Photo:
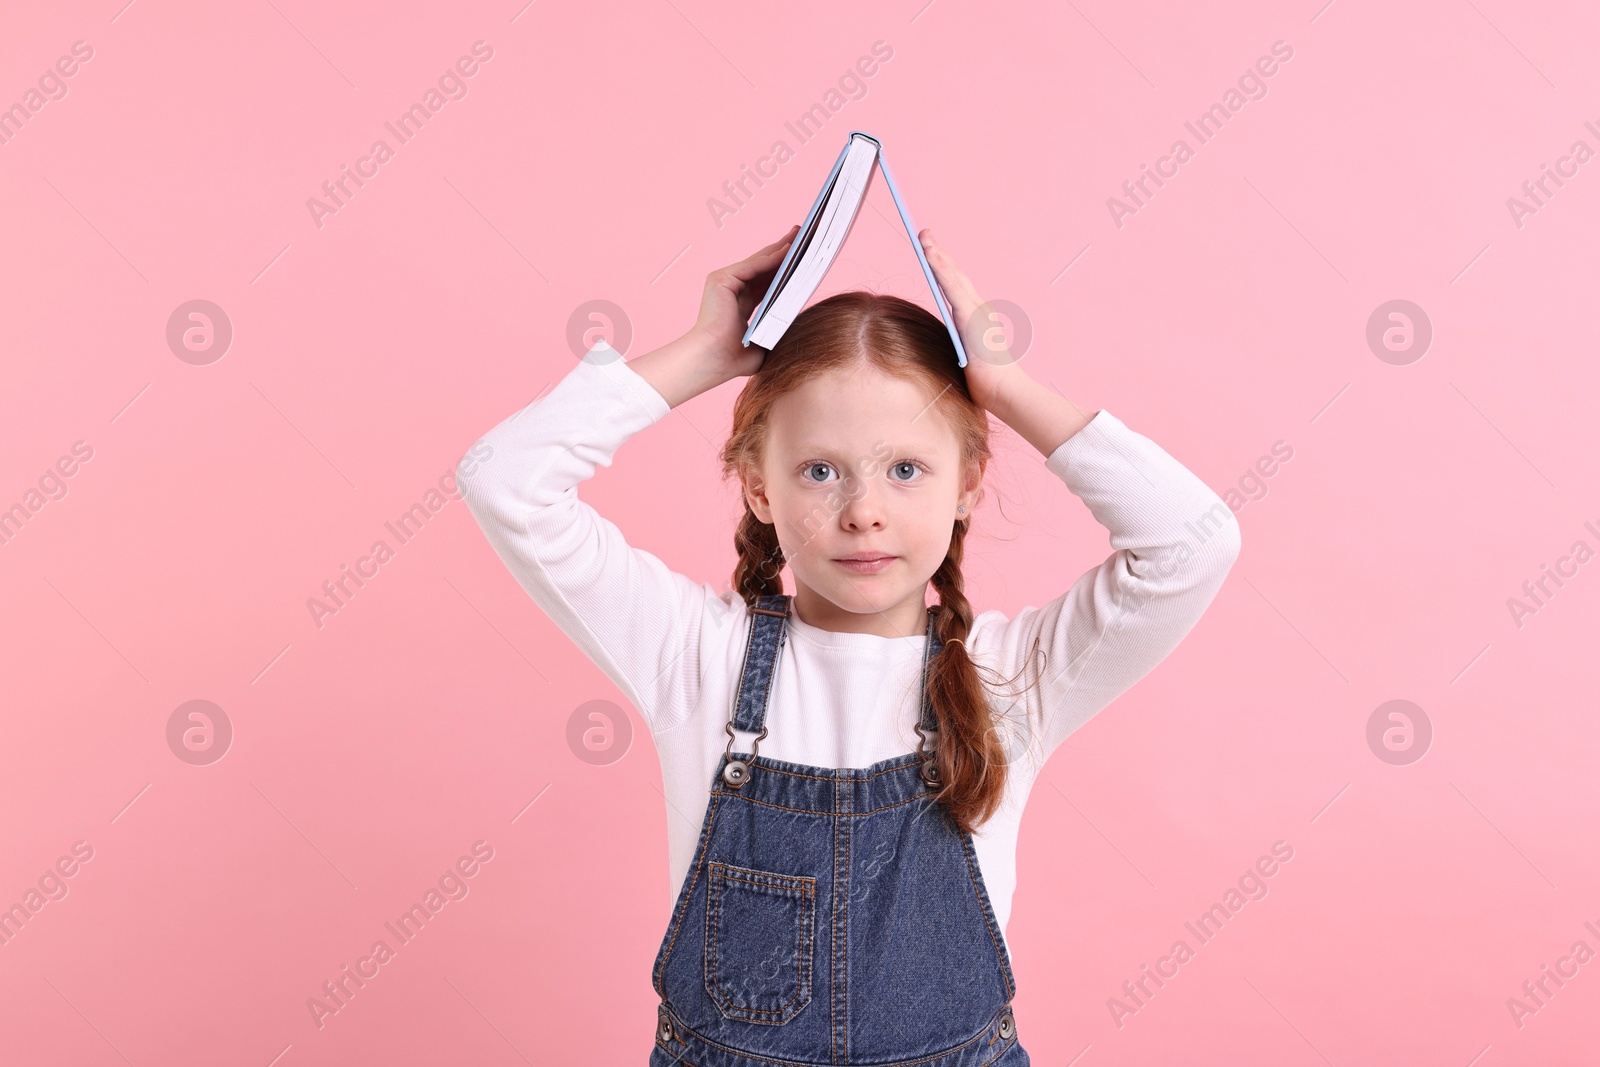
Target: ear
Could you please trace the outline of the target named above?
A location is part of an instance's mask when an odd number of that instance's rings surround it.
[[[970,516],[975,508],[977,501],[981,497],[982,480],[986,471],[986,463],[975,461],[968,464],[966,468],[963,487],[957,499],[957,503],[966,506],[966,514]]]
[[[773,520],[771,505],[765,493],[765,486],[758,474],[741,472],[740,477],[745,499],[750,509],[761,522],[771,524]]]

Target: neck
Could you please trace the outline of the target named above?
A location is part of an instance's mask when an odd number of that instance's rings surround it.
[[[859,611],[841,607],[799,582],[791,610],[806,624],[827,631],[872,634],[888,638],[918,637],[927,633],[926,585],[894,604],[867,607]]]

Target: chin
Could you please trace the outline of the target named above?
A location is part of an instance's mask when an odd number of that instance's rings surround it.
[[[838,595],[845,598],[843,602],[835,600],[835,605],[854,614],[865,615],[888,609],[904,598],[907,591],[902,589],[884,586],[864,585],[858,588],[847,588],[838,591]]]

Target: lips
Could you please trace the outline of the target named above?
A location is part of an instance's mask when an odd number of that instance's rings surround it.
[[[858,554],[848,557],[838,558],[833,561],[843,568],[853,573],[866,574],[871,574],[880,572],[888,567],[897,557],[885,555],[867,554]]]

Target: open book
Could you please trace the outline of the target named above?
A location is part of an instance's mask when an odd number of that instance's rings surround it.
[[[967,366],[967,357],[949,302],[935,278],[883,154],[881,142],[865,132],[853,131],[798,233],[789,248],[760,304],[754,311],[742,342],[747,348],[752,342],[770,351],[805,306],[838,255],[865,198],[874,171],[880,168],[955,348],[959,366]]]

